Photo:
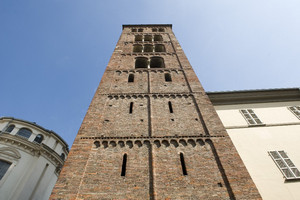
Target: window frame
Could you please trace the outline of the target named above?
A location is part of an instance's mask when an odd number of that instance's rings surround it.
[[[298,180],[300,179],[300,172],[288,156],[286,152],[282,150],[278,151],[274,150],[272,151],[268,151],[269,156],[270,156],[276,165],[284,176],[286,180]],[[299,174],[298,177],[295,172],[295,171]],[[279,152],[283,152],[284,156]],[[274,154],[277,154],[277,157],[274,156]],[[280,166],[280,164],[283,165],[285,166]],[[292,175],[292,177],[290,176],[288,175]],[[290,161],[287,161],[288,160]]]
[[[300,106],[291,106],[287,107],[288,109],[288,111],[289,109],[291,113],[292,112],[300,121]],[[294,109],[296,110],[293,110]]]
[[[253,110],[254,109],[240,109],[239,111],[244,118],[246,122],[247,122],[249,126],[263,126],[266,125],[262,122],[264,121],[261,121]],[[246,114],[249,115],[250,118],[247,118]],[[250,121],[251,120],[255,123],[251,123]],[[256,121],[258,120],[259,122]],[[247,113],[244,113],[245,112]]]
[[[33,132],[32,130],[28,128],[23,127],[19,129],[15,135],[22,138],[29,140],[29,138],[32,136]],[[18,134],[22,129],[24,129],[30,131],[31,133],[29,136],[29,137],[28,137]]]

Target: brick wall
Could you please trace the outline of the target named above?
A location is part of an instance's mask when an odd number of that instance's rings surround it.
[[[54,189],[50,199],[261,199],[257,190],[215,111],[185,55],[174,35],[170,25],[133,26],[125,26],[98,88],[87,112],[58,181]],[[139,57],[143,57],[150,62],[152,57],[160,57],[164,59],[164,68],[135,68],[135,61]],[[153,45],[163,44],[167,52],[133,52],[133,45]],[[161,35],[164,41],[143,41],[135,42],[136,35]],[[153,28],[163,28],[165,32],[152,32]],[[128,82],[129,73],[134,75],[134,82]],[[165,81],[165,74],[170,74],[172,81]],[[132,32],[132,29],[143,28],[143,32]],[[126,165],[126,173],[124,177],[120,174]],[[125,166],[123,162],[125,153],[127,157]],[[183,165],[186,165],[186,176],[183,171]],[[172,113],[169,107],[171,101]],[[180,157],[181,153],[185,162]]]

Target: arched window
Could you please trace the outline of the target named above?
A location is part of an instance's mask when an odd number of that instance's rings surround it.
[[[137,29],[133,29],[130,31],[134,32],[137,32]]]
[[[160,57],[152,57],[150,61],[150,68],[163,68],[165,67],[164,63],[164,59]]]
[[[5,132],[11,133],[12,131],[15,127],[15,125],[10,125],[6,128]]]
[[[148,68],[148,58],[142,57],[137,57],[135,63],[135,68]]]
[[[164,29],[163,28],[159,28],[159,32],[164,32]]]
[[[44,138],[43,135],[39,134],[35,137],[34,142],[39,143],[41,143],[42,142]]]
[[[153,28],[152,31],[153,32],[157,32],[157,28]]]
[[[145,35],[144,37],[144,41],[148,41],[151,42],[152,40],[152,35]]]
[[[63,152],[60,156],[62,160],[65,160],[65,154]]]
[[[138,29],[138,32],[143,32],[143,29]]]
[[[165,73],[165,81],[168,82],[172,82],[172,79],[170,74],[169,73]]]
[[[16,135],[23,137],[28,139],[31,135],[32,133],[32,131],[26,128],[21,128],[17,133]]]
[[[129,74],[128,78],[128,82],[134,82],[134,74]]]
[[[142,35],[135,35],[135,41],[142,41],[143,38]]]
[[[153,52],[153,46],[148,44],[144,46],[144,52]]]
[[[154,37],[154,41],[163,41],[163,40],[161,35],[155,35]]]
[[[142,45],[134,45],[133,48],[133,52],[142,52],[143,49]]]
[[[155,47],[155,52],[165,52],[165,46],[161,44],[156,44]]]

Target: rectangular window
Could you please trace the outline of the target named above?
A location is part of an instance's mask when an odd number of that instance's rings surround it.
[[[290,110],[299,120],[300,118],[300,106],[292,106],[287,108]]]
[[[0,161],[0,181],[2,179],[9,168],[11,164],[11,163],[1,160]]]
[[[268,151],[269,155],[271,156],[273,160],[281,171],[285,177],[285,178],[289,180],[296,179],[300,179],[300,173],[299,171],[284,151]]]
[[[240,110],[240,111],[250,126],[251,125],[262,125],[263,123],[256,115],[253,111],[252,109],[242,109],[244,110]]]

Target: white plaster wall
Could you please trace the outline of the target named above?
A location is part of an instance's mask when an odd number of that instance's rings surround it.
[[[283,199],[300,200],[300,181],[286,181],[283,175],[270,156],[269,157],[268,151],[278,150],[276,151],[284,150],[295,165],[300,169],[300,121],[292,112],[287,109],[288,106],[300,105],[300,102],[281,102],[279,103],[253,104],[226,106],[216,106],[217,112],[235,146],[251,176],[259,191],[264,200],[281,200]],[[241,114],[240,115],[239,109],[251,108],[266,125],[266,126],[249,127]]]
[[[17,160],[11,171],[4,176],[0,183],[0,199],[6,200],[7,199],[14,200],[29,199],[33,192],[35,187],[39,187],[32,199],[48,199],[49,196],[45,196],[45,193],[49,194],[49,189],[54,187],[55,182],[51,181],[52,185],[49,185],[49,181],[52,179],[57,180],[57,176],[54,172],[56,167],[50,162],[42,156],[37,157],[22,151],[20,148],[18,151],[21,155],[21,158]],[[45,174],[41,181],[39,186],[37,186],[37,182],[46,164],[49,165]],[[0,144],[0,148],[9,146],[10,145]],[[9,162],[10,160],[5,159]]]
[[[18,151],[21,156],[21,159],[16,159],[10,158],[6,156],[0,152],[0,159],[13,163],[0,182],[0,200],[25,200],[29,199],[40,200],[46,200],[48,199],[57,180],[57,174],[55,173],[56,165],[46,158],[44,154],[34,156],[21,147],[15,144],[7,143],[1,140],[0,148],[5,147],[10,147]],[[28,141],[32,142],[38,134],[42,134],[44,137],[43,143],[54,150],[53,148],[55,143],[58,142],[57,146],[55,147],[55,151],[60,155],[63,151],[66,157],[68,152],[65,149],[65,145],[58,140],[55,136],[31,124],[27,124],[24,122],[14,121],[10,123],[15,125],[14,129],[9,135],[15,135],[20,128],[28,128],[33,132]],[[0,120],[0,130],[2,131],[9,122],[6,120]],[[40,180],[40,178],[44,169],[46,169],[44,174]],[[23,140],[17,136],[19,140]],[[45,168],[46,164],[48,166]]]

